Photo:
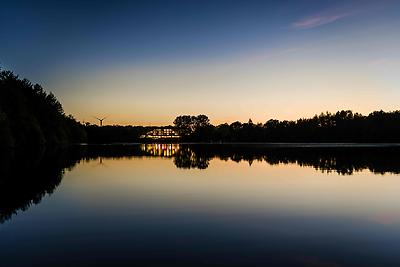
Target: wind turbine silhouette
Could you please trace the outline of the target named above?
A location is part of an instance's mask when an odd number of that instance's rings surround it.
[[[103,123],[103,119],[104,120],[108,117],[105,117],[101,118],[101,119],[94,116],[92,117],[97,118],[95,119],[99,120],[99,123],[101,127]]]

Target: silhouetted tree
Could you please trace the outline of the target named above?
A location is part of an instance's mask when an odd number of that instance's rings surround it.
[[[185,138],[186,137],[194,134],[194,136],[202,136],[207,137],[205,136],[212,133],[206,133],[200,134],[199,131],[205,131],[206,128],[210,126],[210,122],[208,117],[205,115],[192,116],[188,115],[181,115],[183,116],[178,116],[173,122],[175,126],[178,130],[181,135]]]
[[[173,124],[177,127],[180,134],[180,135],[185,136],[187,136],[194,132],[193,119],[192,121],[193,116],[187,115],[181,115],[183,116],[179,116],[174,120]]]
[[[25,79],[21,79],[10,71],[0,70],[0,145],[26,145],[49,144],[56,144],[78,142],[84,142],[86,139],[86,133],[82,125],[70,116],[66,116],[60,103],[52,93],[47,94],[39,84],[34,85],[29,81]]]

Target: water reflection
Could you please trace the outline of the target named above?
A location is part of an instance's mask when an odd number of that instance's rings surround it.
[[[400,181],[397,175],[380,176],[375,174],[399,173],[399,147],[283,147],[259,145],[116,145],[77,147],[63,150],[27,152],[8,151],[0,156],[0,265],[9,267],[18,266],[288,266],[298,267],[311,266],[345,266],[349,267],[400,266],[400,224],[398,192]],[[347,175],[345,180],[335,173]]]
[[[31,205],[39,203],[45,195],[52,194],[61,181],[66,170],[70,171],[83,156],[85,151],[85,147],[75,147],[73,148],[56,150],[34,149],[30,149],[22,151],[8,150],[1,150],[0,157],[0,224],[9,219],[19,210],[27,210]]]
[[[152,156],[169,157],[174,156],[180,148],[180,144],[141,144],[141,149],[147,153]]]
[[[367,170],[377,174],[383,174],[387,172],[396,174],[400,173],[400,147],[396,146],[330,146],[326,147],[314,146],[298,146],[294,147],[288,146],[254,145],[206,145],[164,145],[166,150],[150,154],[162,156],[169,155],[173,156],[176,167],[188,169],[192,168],[205,169],[209,166],[211,160],[215,158],[226,161],[229,160],[237,162],[246,161],[251,165],[255,161],[265,162],[271,165],[284,164],[295,164],[306,167],[311,167],[323,172],[336,172],[342,175],[350,175],[356,172]],[[170,146],[173,152],[167,152]],[[157,147],[157,145],[153,145],[149,147]]]
[[[182,146],[180,150],[178,150],[178,151],[174,157],[174,163],[177,168],[192,169],[190,168],[204,169],[208,168],[209,164],[209,162],[213,156],[202,153],[199,153],[195,150],[188,146]]]
[[[395,174],[400,174],[400,146],[354,147],[281,147],[261,145],[191,145],[169,144],[143,144],[137,145],[81,146],[65,149],[48,151],[44,150],[24,151],[3,150],[0,154],[0,222],[4,222],[19,210],[26,210],[30,205],[39,203],[44,196],[52,193],[59,184],[66,170],[70,170],[80,161],[88,162],[92,160],[97,160],[99,165],[105,165],[103,161],[107,159],[129,159],[137,157],[161,157],[172,158],[172,162],[177,168],[188,169],[207,169],[214,159],[238,162],[245,161],[251,166],[254,161],[263,162],[270,165],[287,164],[294,164],[305,167],[311,167],[320,172],[335,172],[342,175],[350,175],[364,170],[368,170],[376,174],[390,173]]]

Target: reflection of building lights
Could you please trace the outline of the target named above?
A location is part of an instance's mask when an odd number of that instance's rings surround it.
[[[175,155],[180,148],[179,144],[142,144],[141,147],[142,150],[151,155],[155,156],[166,157],[170,157]]]

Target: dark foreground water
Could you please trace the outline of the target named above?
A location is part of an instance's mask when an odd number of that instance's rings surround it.
[[[308,266],[312,267],[367,266],[400,267],[400,146],[319,146],[209,145],[126,145],[77,147],[66,150],[30,152],[3,151],[0,162],[0,266],[264,266]]]

